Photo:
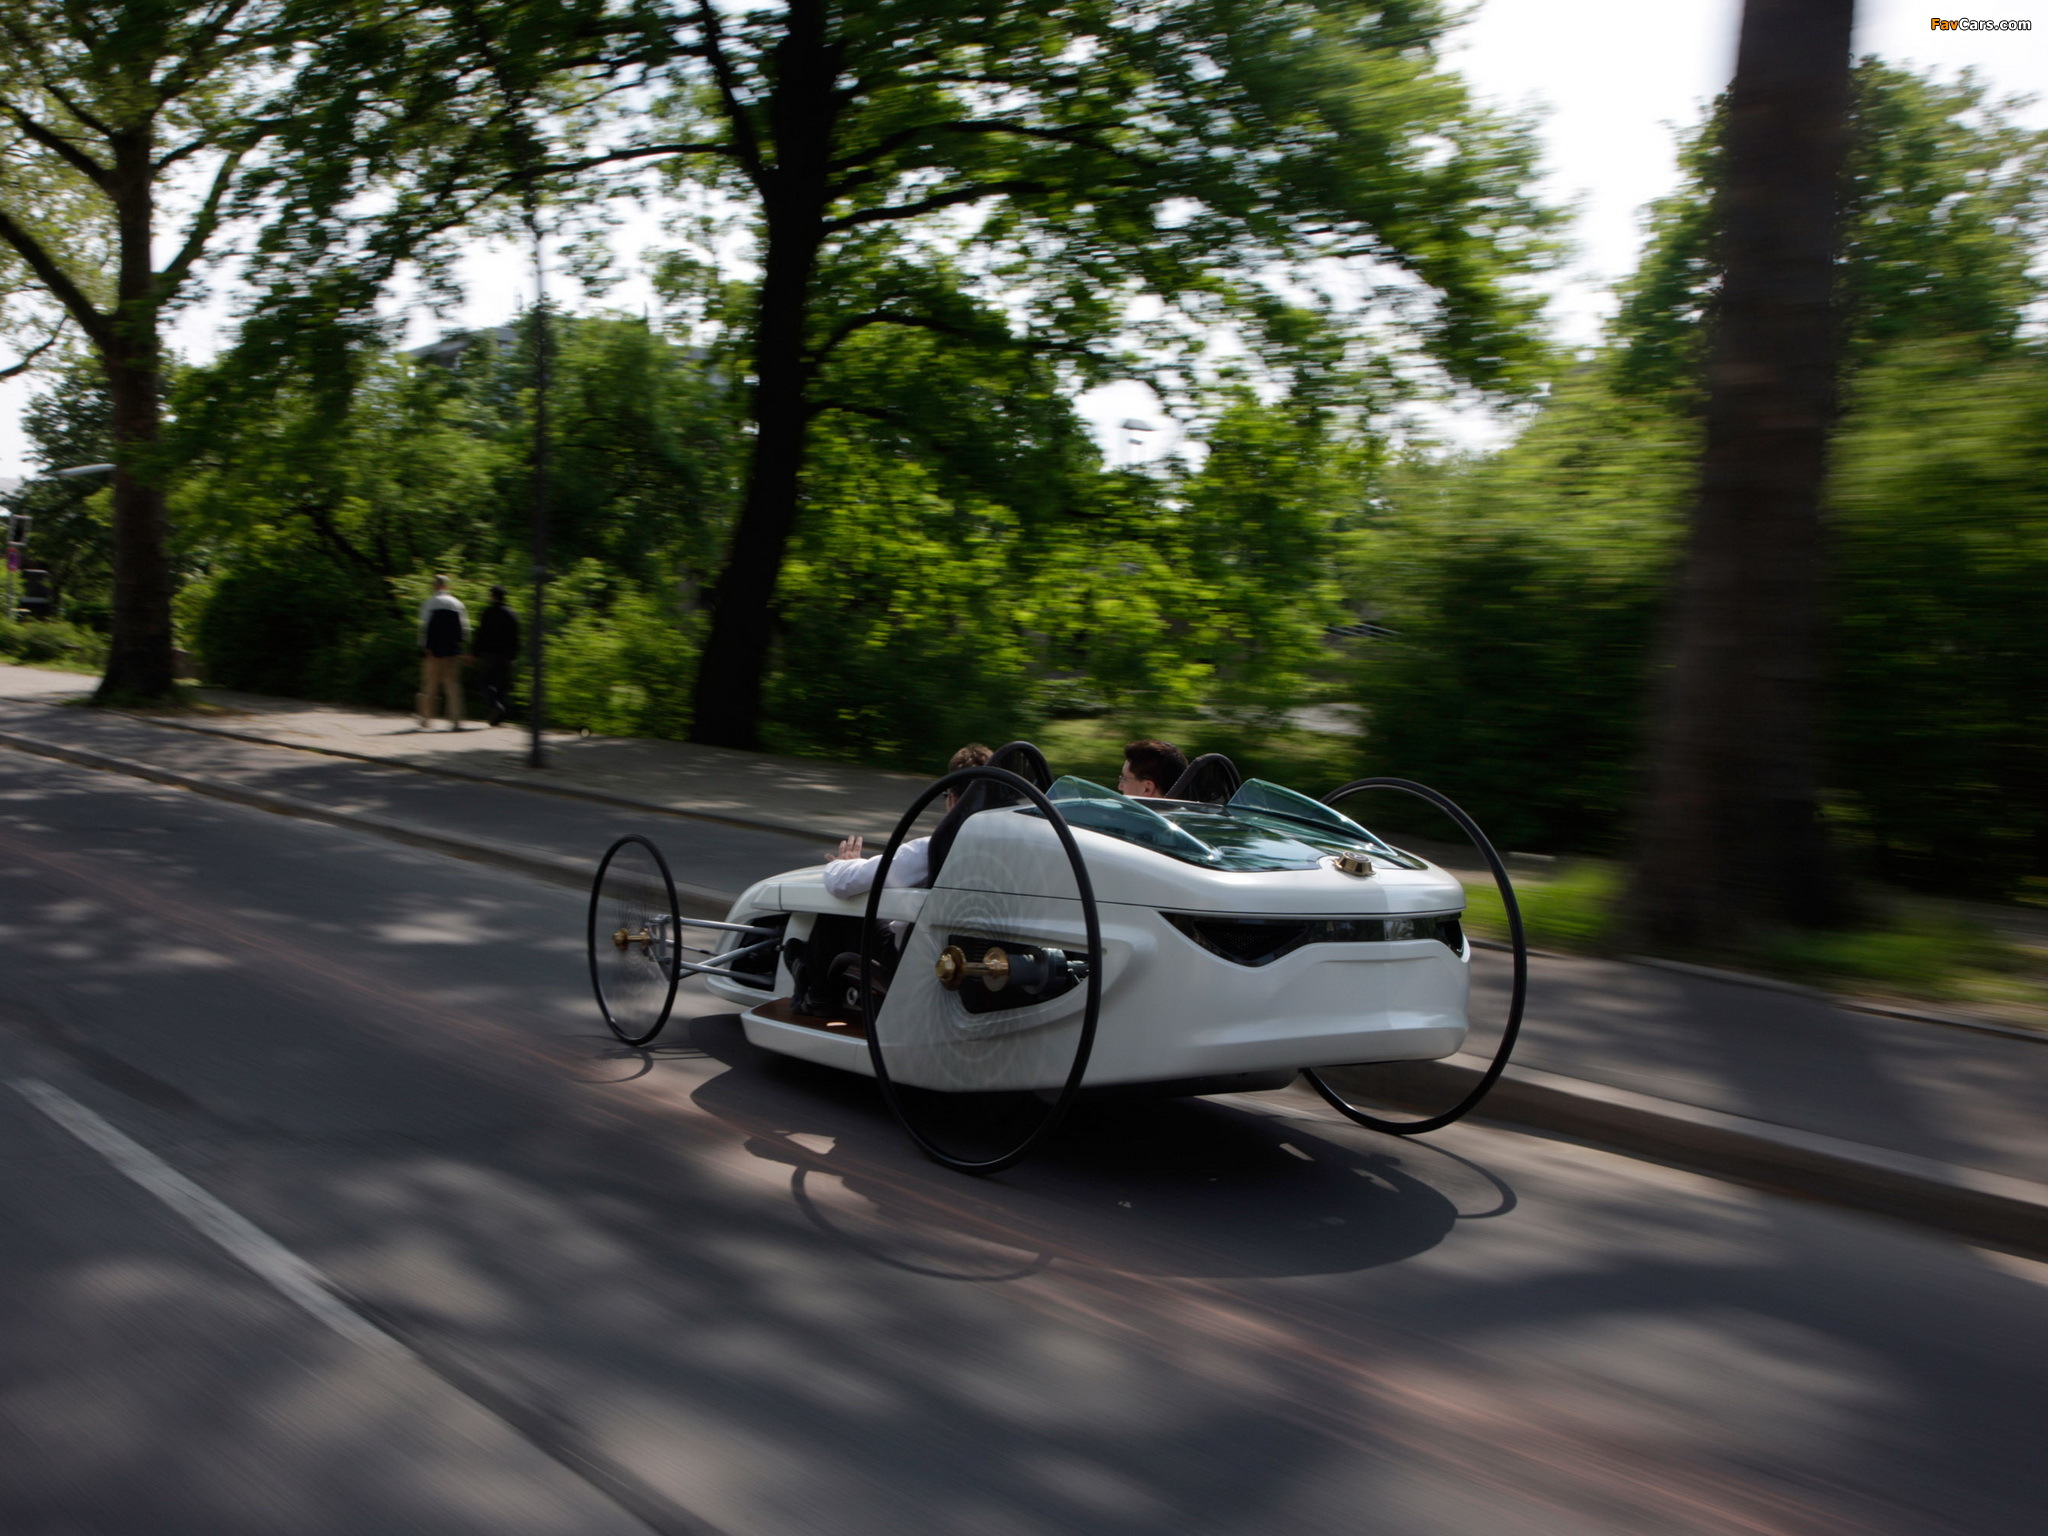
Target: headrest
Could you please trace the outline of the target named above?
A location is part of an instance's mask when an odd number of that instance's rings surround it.
[[[1164,798],[1222,804],[1227,802],[1240,786],[1243,780],[1231,760],[1222,754],[1208,753],[1195,758],[1174,783]]]
[[[928,883],[935,880],[965,819],[979,812],[1018,803],[1024,798],[1012,788],[988,779],[971,782],[932,834],[928,850]],[[1042,752],[1032,743],[1020,740],[1007,743],[993,753],[987,766],[1008,770],[1043,791],[1051,787],[1054,777]]]
[[[1016,774],[1042,791],[1049,790],[1055,779],[1044,754],[1029,741],[1017,740],[1003,745],[993,753],[988,766],[1004,769]],[[993,791],[997,786],[975,786],[985,787]]]

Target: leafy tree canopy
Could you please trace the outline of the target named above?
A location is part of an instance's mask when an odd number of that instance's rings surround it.
[[[2021,127],[2013,103],[1997,100],[1967,71],[1950,82],[1867,58],[1854,67],[1851,146],[1840,267],[1850,369],[1896,341],[1970,335],[1992,350],[2011,347],[2044,282],[2034,260],[2048,227],[2048,131]],[[1715,203],[1722,176],[1720,137],[1724,104],[1719,104],[1680,150],[1685,180],[1680,190],[1652,205],[1649,244],[1636,273],[1624,284],[1612,335],[1620,350],[1616,383],[1627,391],[1692,397],[1704,352],[1703,330],[1718,280]]]

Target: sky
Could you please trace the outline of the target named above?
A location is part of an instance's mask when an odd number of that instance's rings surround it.
[[[1732,72],[1741,0],[1481,0],[1447,52],[1483,100],[1540,113],[1546,160],[1545,196],[1574,207],[1575,258],[1547,280],[1553,329],[1567,343],[1596,339],[1612,283],[1632,269],[1640,245],[1642,209],[1676,183],[1675,134],[1695,121]],[[2033,32],[1934,31],[1927,0],[1861,0],[1855,50],[1917,67],[1974,68],[2000,93],[2048,96],[2048,0],[1971,0],[1956,16],[2035,19]],[[499,324],[531,293],[532,273],[521,253],[481,247],[464,263],[469,300],[449,322],[419,311],[408,315],[415,342],[428,340],[448,326]],[[1176,449],[1179,436],[1148,391],[1134,384],[1097,390],[1080,402],[1114,461],[1150,457]],[[0,478],[25,474],[19,412],[35,386],[27,379],[0,383]],[[226,307],[215,302],[180,317],[172,342],[187,357],[210,357],[225,329]],[[1502,428],[1482,411],[1445,424],[1452,435],[1474,443],[1492,440]],[[633,310],[645,299],[644,285],[629,279],[605,302]],[[628,223],[623,249],[654,236],[652,216]],[[2048,127],[2048,100],[2029,108],[2028,120]],[[1125,430],[1126,420],[1144,421],[1152,431]]]

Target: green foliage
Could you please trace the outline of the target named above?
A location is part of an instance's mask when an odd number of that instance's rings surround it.
[[[445,372],[376,351],[352,359],[355,382],[339,394],[317,379],[250,378],[233,352],[212,368],[190,371],[178,382],[173,446],[184,466],[171,502],[185,549],[203,566],[214,550],[231,551],[247,540],[280,531],[374,584],[467,549],[496,549],[499,481],[511,473],[518,451],[498,434],[483,432],[473,403]]]
[[[1776,972],[1846,991],[1881,991],[1910,996],[1946,999],[1968,996],[1970,972],[2019,970],[2022,960],[2015,948],[1980,923],[1926,916],[1902,916],[1870,931],[1787,933],[1772,940],[1761,959]]]
[[[1618,936],[1616,905],[1622,893],[1622,872],[1616,864],[1588,859],[1569,864],[1553,877],[1543,880],[1515,879],[1514,886],[1527,942],[1532,948],[1595,953],[1606,951]],[[1489,877],[1468,881],[1466,923],[1474,932],[1503,941],[1510,934],[1500,890]]]
[[[696,655],[692,628],[647,595],[610,578],[593,562],[587,562],[554,589],[548,650],[548,716],[561,725],[614,735],[681,739],[689,725],[689,683]]]
[[[1835,476],[1837,595],[1832,775],[1844,798],[1844,831],[1881,875],[1910,885],[1982,895],[2010,895],[2048,866],[2048,626],[2043,621],[2043,594],[2048,592],[2048,355],[2032,347],[1988,362],[1969,341],[1909,346],[1863,374],[1838,447]]]
[[[1355,575],[1397,637],[1360,644],[1357,698],[1368,714],[1366,761],[1372,771],[1415,778],[1441,787],[1477,818],[1501,846],[1543,850],[1613,851],[1624,833],[1651,640],[1671,543],[1684,497],[1693,439],[1689,425],[1659,410],[1615,396],[1596,367],[1571,380],[1515,444],[1484,460],[1403,466],[1388,479],[1389,498],[1403,511],[1358,539]]]
[[[104,615],[111,592],[111,498],[105,475],[56,479],[46,471],[109,462],[112,454],[110,411],[103,369],[89,359],[73,358],[58,372],[47,389],[30,400],[21,420],[38,472],[4,499],[10,513],[32,518],[28,565],[48,570],[61,615],[76,621]]]
[[[1995,100],[1967,70],[1951,83],[1867,58],[1856,64],[1853,81],[1851,149],[1840,265],[1849,361],[1857,367],[1898,342],[1972,336],[1993,347],[2010,346],[2044,284],[2034,257],[2048,228],[2048,131],[2020,127],[2014,103]],[[1704,123],[1681,147],[1682,187],[1651,207],[1650,240],[1637,272],[1623,284],[1612,334],[1620,348],[1616,380],[1629,393],[1691,400],[1704,354],[1704,333],[1718,279],[1714,201],[1721,181],[1720,104]]]
[[[853,438],[826,433],[814,451],[818,507],[800,535],[782,580],[783,632],[770,699],[771,741],[793,750],[869,759],[902,767],[930,767],[966,740],[1000,741],[1026,733],[1036,717],[1031,657],[1022,637],[1033,621],[1034,581],[1011,560],[1014,514],[992,502],[957,504],[939,495],[930,471],[892,458]]]
[[[104,666],[107,652],[106,636],[95,630],[58,620],[19,620],[0,616],[0,654],[18,662],[30,664],[56,664],[84,671]]]
[[[2048,191],[2048,136],[2021,130],[1968,79],[1949,86],[1866,60],[1857,73],[1858,144],[1844,281],[1852,297],[1853,371],[1835,452],[1827,781],[1837,828],[1872,873],[1921,888],[2010,896],[2048,863],[2048,710],[2038,681],[2048,664],[2037,609],[2048,584],[2048,355],[2020,329]],[[1625,292],[1612,344],[1562,382],[1514,444],[1484,458],[1392,467],[1383,484],[1393,512],[1356,535],[1349,585],[1400,637],[1362,645],[1358,676],[1371,767],[1440,783],[1508,845],[1558,852],[1611,852],[1625,833],[1662,591],[1691,490],[1696,450],[1688,390],[1713,284],[1711,196],[1719,155],[1711,121],[1684,153],[1691,183],[1656,209],[1649,252]]]
[[[1754,969],[1831,991],[1972,1004],[2038,1027],[2048,1018],[2048,981],[2039,954],[2016,945],[1982,920],[1931,909],[1930,904],[1906,902],[1884,913],[1870,928],[1854,931],[1780,931],[1765,938],[1758,948],[1737,958]],[[1516,893],[1530,947],[1574,953],[1610,954],[1622,935],[1617,906],[1623,895],[1623,872],[1617,864],[1592,859],[1566,865],[1552,879],[1516,879]],[[1473,933],[1503,941],[1508,931],[1502,901],[1490,878],[1468,879],[1466,924]]]
[[[316,544],[274,533],[255,536],[215,578],[192,633],[201,674],[210,683],[239,690],[347,703],[406,708],[416,690],[418,673],[416,625],[386,585]]]

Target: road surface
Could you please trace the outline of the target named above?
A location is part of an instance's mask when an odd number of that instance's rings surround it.
[[[601,1029],[583,983],[580,898],[488,867],[18,754],[0,753],[0,1225],[0,1529],[12,1533],[726,1532],[726,1536],[1124,1534],[2037,1533],[2048,1501],[2048,1270],[1905,1228],[1531,1136],[1469,1125],[1419,1145],[1351,1129],[1295,1094],[1086,1112],[1048,1155],[989,1182],[943,1173],[909,1149],[867,1084],[760,1056],[713,1000],[692,994],[655,1051],[625,1051]],[[594,839],[620,818],[588,808]]]

